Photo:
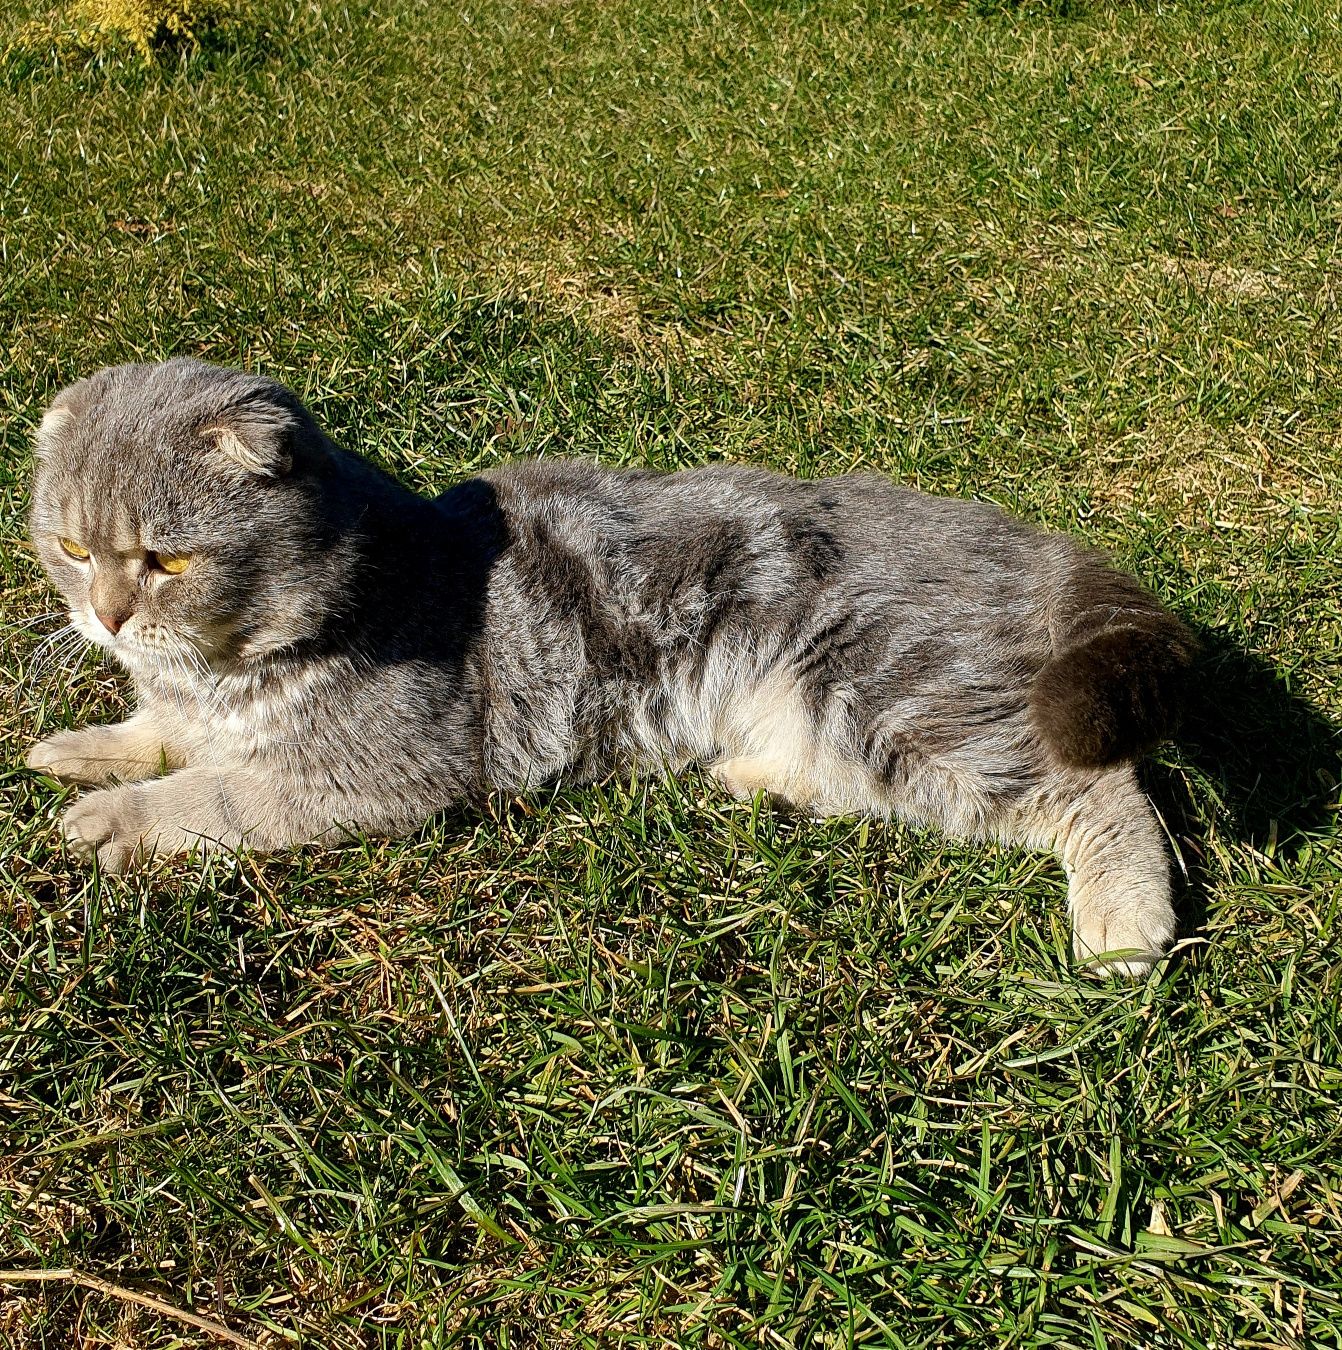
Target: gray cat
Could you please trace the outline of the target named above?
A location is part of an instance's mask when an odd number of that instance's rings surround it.
[[[870,475],[801,482],[749,467],[717,467],[667,474],[556,460],[508,465],[425,501],[325,437],[296,397],[267,378],[176,360],[107,369],[61,392],[39,426],[31,536],[80,633],[121,660],[134,678],[139,708],[126,723],[59,733],[30,750],[28,766],[70,782],[104,785],[67,809],[61,827],[71,847],[117,872],[140,856],[214,847],[274,849],[353,831],[400,834],[459,801],[637,766],[656,771],[701,764],[736,797],[766,791],[815,816],[869,812],[1059,851],[1068,872],[1077,956],[1104,970],[1141,973],[1174,936],[1168,861],[1159,824],[1135,778],[1132,759],[1166,733],[1193,648],[1188,632],[1136,583],[1066,537],[1048,535],[984,504],[928,497]]]

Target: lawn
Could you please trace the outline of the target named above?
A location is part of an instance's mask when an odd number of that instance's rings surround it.
[[[1337,830],[1342,678],[1342,17],[1319,0],[1112,5],[566,0],[273,0],[253,24],[188,56],[56,64],[13,48],[0,62],[0,663],[13,694],[0,707],[0,1341],[19,1347],[303,1346],[427,1347],[1342,1346],[1342,849]],[[874,467],[929,490],[980,497],[1107,547],[1209,636],[1189,731],[1146,775],[1178,861],[1188,941],[1144,983],[1087,981],[1070,970],[1064,877],[1051,859],[856,820],[818,824],[723,799],[705,780],[609,781],[434,822],[410,840],[168,866],[105,881],[62,854],[52,828],[66,794],[18,767],[39,733],[123,711],[128,691],[113,669],[41,641],[62,622],[24,539],[32,428],[55,389],[100,365],[179,353],[250,366],[293,384],[334,434],[427,491],[514,456],[580,453],[627,465],[755,462],[807,475]],[[33,14],[0,0],[0,51]],[[90,1277],[4,1282],[42,1268]]]

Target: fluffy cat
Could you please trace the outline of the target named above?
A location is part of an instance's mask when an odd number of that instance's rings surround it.
[[[564,775],[587,781],[635,764],[655,771],[699,763],[737,797],[767,791],[814,815],[872,813],[1057,850],[1068,872],[1077,957],[1101,969],[1140,974],[1174,936],[1168,860],[1159,824],[1135,777],[1132,759],[1167,732],[1193,647],[1186,629],[1135,582],[1068,538],[1044,533],[985,504],[929,497],[869,475],[800,482],[751,467],[716,467],[666,474],[560,460],[512,464],[425,500],[326,438],[294,395],[272,380],[182,359],[107,369],[61,392],[40,424],[31,537],[80,634],[110,651],[134,677],[138,709],[125,723],[63,732],[32,747],[28,766],[66,781],[103,786],[68,807],[61,826],[70,847],[116,872],[142,856],[213,847],[274,849],[353,831],[401,834],[462,799],[529,789]]]

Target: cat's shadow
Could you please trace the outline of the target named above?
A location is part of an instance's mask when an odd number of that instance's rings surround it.
[[[1188,877],[1181,899],[1181,932],[1195,935],[1206,922],[1212,870],[1210,836],[1212,829],[1255,848],[1290,856],[1291,849],[1338,818],[1338,785],[1342,778],[1342,730],[1306,699],[1288,689],[1278,669],[1218,630],[1198,630],[1202,650],[1196,661],[1175,761],[1167,767],[1152,766],[1146,784],[1178,847]]]

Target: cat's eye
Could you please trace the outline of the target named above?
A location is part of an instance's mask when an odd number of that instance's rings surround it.
[[[89,551],[76,542],[67,538],[61,537],[58,541],[63,551],[72,559],[83,562],[88,560],[90,556]]]
[[[185,571],[191,561],[191,554],[174,554],[154,552],[150,551],[147,556],[147,562],[150,567],[172,575],[177,575]]]

